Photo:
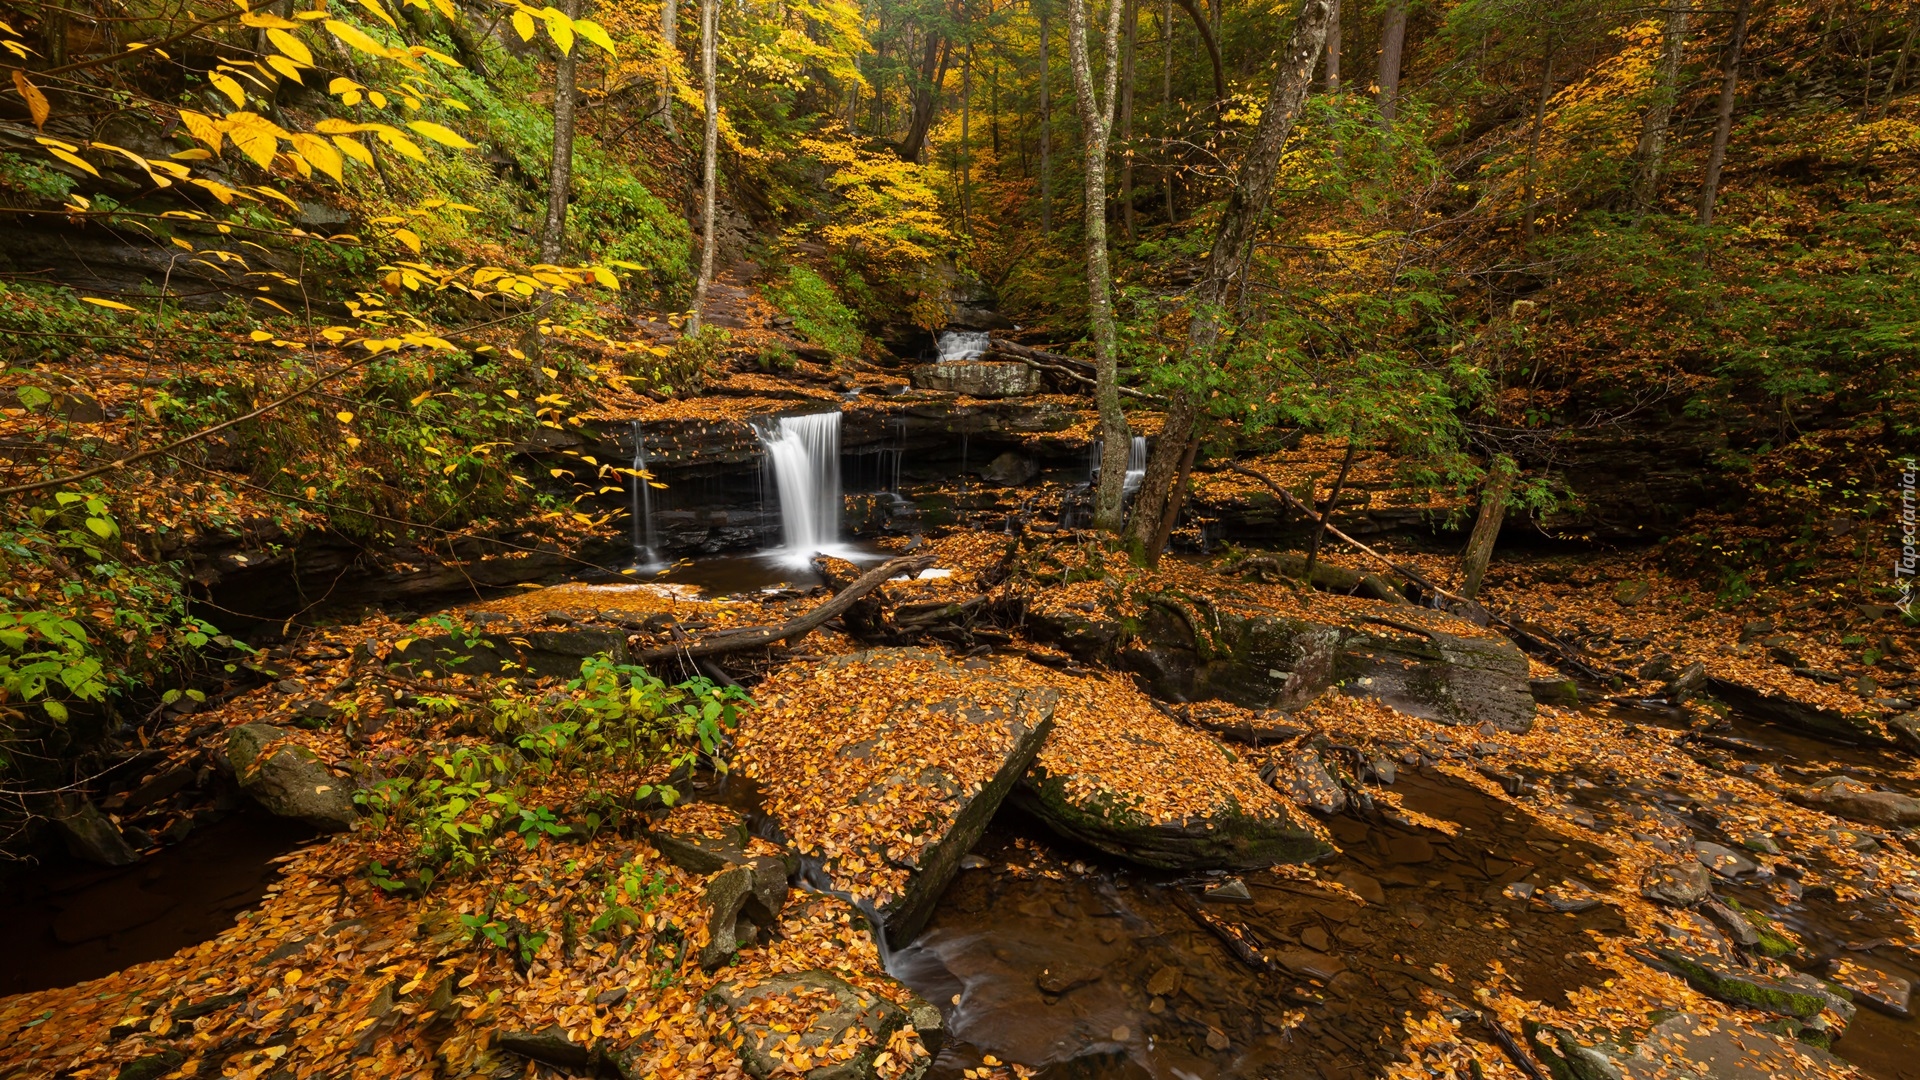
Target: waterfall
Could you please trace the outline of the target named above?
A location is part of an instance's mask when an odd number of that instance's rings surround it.
[[[1145,436],[1135,435],[1130,441],[1126,472],[1123,481],[1123,491],[1128,494],[1135,492],[1143,481],[1148,461],[1148,441]],[[1095,439],[1092,445],[1090,455],[1089,484],[1098,483],[1104,441]]]
[[[631,542],[636,564],[646,568],[658,567],[660,562],[651,504],[651,486],[648,465],[644,450],[644,432],[640,421],[634,419],[631,423],[631,439],[633,444],[631,506]]]
[[[755,425],[775,481],[783,529],[783,546],[779,552],[782,562],[799,567],[807,566],[815,552],[834,550],[838,545],[842,506],[840,452],[840,411],[776,418]]]
[[[1146,436],[1134,435],[1130,443],[1127,467],[1122,489],[1129,494],[1136,491],[1143,482],[1148,460],[1148,446]]]
[[[982,355],[988,350],[990,339],[989,332],[957,331],[942,331],[937,336],[938,361],[942,363],[961,362],[972,360]]]

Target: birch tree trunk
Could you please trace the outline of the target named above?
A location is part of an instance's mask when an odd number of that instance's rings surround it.
[[[1255,228],[1270,199],[1281,155],[1320,61],[1328,27],[1328,0],[1302,0],[1250,146],[1237,169],[1232,191],[1222,211],[1204,273],[1194,292],[1194,303],[1182,359],[1189,368],[1200,369],[1212,364],[1221,333],[1222,308],[1250,264]],[[1127,539],[1151,566],[1160,555],[1151,545],[1186,444],[1192,436],[1206,399],[1197,387],[1186,386],[1171,394],[1166,418],[1127,522]]]
[[[1094,496],[1094,528],[1117,533],[1122,525],[1123,488],[1132,435],[1120,406],[1117,373],[1117,341],[1107,240],[1106,167],[1120,72],[1118,57],[1122,26],[1129,0],[1110,0],[1104,36],[1104,93],[1095,86],[1088,48],[1088,0],[1069,0],[1069,59],[1083,134],[1084,150],[1084,209],[1089,305],[1096,355],[1096,401],[1103,440],[1099,481]]]
[[[1382,124],[1390,128],[1397,116],[1399,90],[1405,34],[1408,13],[1406,0],[1390,0],[1384,16],[1377,79],[1377,108]]]
[[[1177,223],[1174,187],[1173,131],[1174,105],[1172,93],[1173,45],[1173,0],[1163,0],[1160,27],[1163,47],[1162,92],[1163,127],[1161,141],[1162,175],[1166,216],[1169,224]]]
[[[1718,105],[1716,125],[1699,203],[1698,222],[1703,227],[1712,225],[1718,188],[1730,134],[1732,115],[1738,87],[1738,68],[1747,32],[1752,0],[1739,0],[1735,12],[1734,22],[1724,56],[1724,77]]]
[[[1690,14],[1689,0],[1669,0],[1660,61],[1657,69],[1654,93],[1643,118],[1642,131],[1637,148],[1639,163],[1634,190],[1635,218],[1643,216],[1651,206],[1656,195],[1672,110],[1677,101],[1680,70],[1683,58]]]
[[[1039,171],[1040,225],[1043,234],[1051,231],[1052,203],[1050,59],[1050,41],[1049,0],[1034,0],[1038,12],[1040,45],[1039,127]]]
[[[675,134],[673,114],[674,82],[674,66],[672,61],[677,60],[678,14],[678,0],[662,0],[661,15],[661,32],[666,54],[666,62],[661,75],[660,98],[660,111],[663,128],[669,134]]]
[[[716,244],[717,204],[717,104],[716,65],[718,19],[718,0],[701,0],[701,60],[704,97],[702,252],[693,305],[687,328],[688,335],[699,335],[704,304],[712,279]]]
[[[569,200],[575,124],[577,54],[584,42],[576,40],[572,47],[557,57],[553,106],[554,130],[550,166],[548,203],[540,241],[540,260],[546,263],[554,263],[564,255],[566,217]],[[564,14],[570,19],[579,18],[581,0],[564,0]]]

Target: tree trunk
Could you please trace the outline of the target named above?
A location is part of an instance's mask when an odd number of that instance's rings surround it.
[[[899,156],[906,161],[918,163],[924,151],[926,140],[937,112],[945,75],[951,58],[951,45],[943,36],[929,33],[921,69],[921,85],[915,88],[912,112],[907,133],[899,149]]]
[[[1507,500],[1518,470],[1511,458],[1501,454],[1492,464],[1484,487],[1478,516],[1463,557],[1463,581],[1462,596],[1473,600],[1477,595],[1505,515]]]
[[[1163,0],[1160,28],[1163,46],[1162,97],[1163,128],[1161,141],[1162,175],[1166,216],[1169,225],[1177,222],[1174,188],[1173,128],[1174,106],[1172,93],[1173,45],[1174,25],[1172,17],[1173,0]]]
[[[1197,369],[1211,364],[1221,331],[1221,310],[1248,267],[1255,229],[1270,199],[1281,155],[1318,66],[1328,26],[1327,0],[1303,0],[1251,142],[1236,172],[1234,187],[1222,211],[1204,274],[1196,289],[1184,352],[1186,362]],[[1205,399],[1199,388],[1182,388],[1172,395],[1158,443],[1150,459],[1128,523],[1128,540],[1146,552],[1163,512],[1185,443],[1192,437]]]
[[[1134,160],[1133,131],[1136,64],[1135,54],[1138,21],[1137,0],[1125,0],[1125,21],[1119,109],[1120,139],[1121,143],[1120,196],[1124,234],[1130,242],[1136,238],[1133,173]]]
[[[687,328],[688,335],[699,335],[706,296],[712,281],[717,229],[717,102],[716,65],[718,22],[718,0],[701,0],[701,62],[704,91],[703,182],[703,228],[701,260],[693,305]]]
[[[1552,96],[1553,73],[1555,54],[1554,44],[1550,38],[1545,53],[1543,78],[1538,97],[1529,140],[1523,186],[1523,244],[1530,250],[1536,236],[1535,211],[1535,174],[1540,143],[1548,104]]]
[[[1326,502],[1319,507],[1319,516],[1312,534],[1305,563],[1305,579],[1311,581],[1319,549],[1358,450],[1359,440],[1356,434],[1350,432],[1341,465]]]
[[[1662,166],[1671,114],[1678,97],[1679,80],[1690,16],[1690,0],[1669,0],[1662,50],[1652,99],[1643,118],[1642,131],[1637,150],[1639,164],[1634,191],[1635,219],[1642,217],[1652,206],[1657,191],[1659,175]]]
[[[1178,0],[1193,22],[1207,52],[1211,66],[1215,88],[1215,109],[1224,108],[1227,96],[1222,57],[1215,31],[1192,0]]]
[[[671,135],[675,133],[675,128],[672,109],[674,93],[673,76],[675,68],[673,63],[677,58],[678,12],[678,0],[662,0],[661,13],[661,30],[665,53],[661,77],[659,109],[664,130]]]
[[[1377,80],[1377,108],[1382,124],[1390,127],[1397,116],[1402,57],[1408,13],[1406,0],[1390,0],[1384,16]]]
[[[1096,400],[1102,440],[1101,469],[1094,500],[1094,528],[1117,533],[1122,525],[1123,488],[1132,435],[1120,406],[1117,377],[1117,332],[1114,318],[1107,235],[1106,167],[1120,72],[1118,57],[1126,0],[1110,0],[1104,36],[1104,93],[1095,86],[1088,46],[1088,0],[1069,0],[1069,57],[1084,144],[1084,212],[1089,306],[1096,356]]]
[[[1160,554],[1166,550],[1186,499],[1191,468],[1201,441],[1200,433],[1196,431],[1189,439],[1182,455],[1172,491],[1155,533],[1154,539],[1145,555],[1145,561],[1150,568],[1156,565]]]
[[[1328,93],[1337,94],[1340,89],[1340,68],[1342,41],[1341,12],[1341,0],[1329,0],[1328,28],[1325,49],[1325,88]]]
[[[1039,145],[1039,174],[1040,226],[1043,234],[1050,232],[1052,199],[1050,59],[1050,31],[1049,14],[1050,0],[1034,0],[1038,10],[1040,45]]]
[[[966,47],[963,57],[961,100],[961,144],[959,150],[959,206],[963,233],[971,235],[971,152],[970,119],[971,78],[973,50],[970,42]]]
[[[575,40],[572,48],[557,57],[553,106],[553,134],[549,182],[549,198],[540,241],[541,262],[555,263],[564,255],[566,219],[569,200],[575,125],[577,55],[582,42]],[[581,0],[564,0],[563,12],[570,19],[579,18]]]
[[[1732,28],[1723,59],[1724,77],[1718,104],[1716,125],[1699,203],[1698,222],[1703,227],[1712,225],[1720,179],[1730,134],[1733,109],[1738,87],[1738,68],[1747,31],[1752,0],[1738,0]]]

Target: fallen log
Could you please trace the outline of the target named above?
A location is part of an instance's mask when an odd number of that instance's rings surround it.
[[[1076,359],[993,338],[985,355],[997,355],[1011,357],[1036,370],[1053,373],[1089,386],[1097,386],[1097,380],[1084,374],[1070,366],[1085,363]],[[1116,387],[1119,394],[1150,402],[1164,403],[1164,399],[1129,387]]]
[[[930,554],[892,559],[867,572],[828,600],[804,614],[778,626],[739,628],[706,636],[690,642],[648,650],[638,654],[637,659],[643,662],[681,657],[690,659],[770,645],[776,642],[799,638],[846,611],[861,599],[895,576],[918,574],[931,566],[935,560]]]

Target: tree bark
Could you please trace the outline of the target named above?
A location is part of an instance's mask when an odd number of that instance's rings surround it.
[[[918,163],[924,152],[926,140],[937,113],[942,87],[951,57],[951,43],[942,35],[929,33],[922,62],[920,85],[915,88],[912,100],[913,104],[908,131],[899,148],[899,156],[906,161]]]
[[[665,53],[661,77],[659,109],[664,130],[670,135],[676,133],[672,110],[674,93],[673,76],[675,68],[673,61],[677,60],[678,16],[678,0],[662,0],[661,15],[661,30]]]
[[[1223,105],[1227,98],[1222,57],[1214,31],[1208,20],[1200,11],[1193,0],[1177,0],[1193,21],[1209,57],[1215,86],[1215,104],[1217,108]]]
[[[1163,0],[1160,27],[1163,47],[1162,86],[1162,114],[1161,163],[1166,217],[1169,225],[1177,222],[1174,188],[1174,160],[1172,150],[1173,139],[1174,103],[1172,93],[1173,42],[1174,28],[1172,16],[1173,0]]]
[[[1133,132],[1138,11],[1137,0],[1125,0],[1125,21],[1119,110],[1120,140],[1121,144],[1120,197],[1124,234],[1130,242],[1136,238],[1133,173],[1134,159]]]
[[[918,574],[933,564],[933,556],[897,557],[864,574],[823,604],[788,622],[775,627],[752,627],[718,632],[688,643],[647,650],[636,656],[642,663],[678,657],[695,658],[769,645],[779,641],[796,639],[846,611],[863,597],[897,576]]]
[[[577,55],[584,42],[576,40],[571,49],[557,57],[553,106],[553,134],[549,181],[549,197],[540,242],[541,262],[554,263],[564,255],[566,218],[569,201],[575,127]],[[570,20],[580,16],[581,0],[564,0],[563,12]]]
[[[1101,470],[1094,500],[1094,528],[1117,533],[1122,525],[1123,491],[1131,435],[1118,394],[1117,343],[1107,236],[1106,169],[1120,74],[1118,55],[1127,0],[1110,0],[1104,36],[1104,93],[1095,86],[1088,46],[1088,0],[1069,0],[1069,57],[1084,144],[1084,221],[1088,278],[1089,318],[1092,326],[1096,358],[1096,401],[1102,439]]]
[[[1720,179],[1730,135],[1733,110],[1738,87],[1738,68],[1747,32],[1752,0],[1738,0],[1733,24],[1723,59],[1724,77],[1718,104],[1716,125],[1699,202],[1698,222],[1703,227],[1712,225]]]
[[[1408,12],[1406,0],[1390,0],[1384,18],[1377,76],[1377,110],[1383,125],[1389,128],[1397,117],[1402,58]]]
[[[1643,216],[1652,206],[1657,190],[1672,110],[1677,101],[1680,75],[1690,14],[1690,0],[1669,0],[1660,61],[1656,73],[1654,92],[1643,119],[1641,136],[1637,148],[1639,163],[1634,190],[1634,207],[1636,219]]]
[[[690,335],[700,334],[704,303],[712,280],[717,236],[717,145],[718,111],[716,73],[718,18],[718,0],[701,0],[701,60],[704,95],[702,246],[700,269],[696,284],[695,295],[687,330]]]
[[[1197,430],[1189,439],[1182,455],[1172,491],[1155,533],[1155,537],[1145,554],[1145,561],[1149,568],[1156,566],[1159,557],[1166,549],[1170,541],[1171,533],[1177,525],[1187,494],[1191,468],[1201,441],[1200,434]]]
[[[1310,582],[1316,562],[1319,549],[1358,450],[1359,440],[1356,435],[1350,433],[1341,465],[1327,500],[1319,510],[1319,519],[1312,534],[1305,563],[1305,576]]]
[[[959,149],[959,206],[963,233],[971,235],[971,144],[970,121],[971,77],[973,54],[973,48],[970,42],[966,47],[962,59],[961,118],[961,145]]]
[[[1040,226],[1043,234],[1051,232],[1052,202],[1050,55],[1049,0],[1034,0],[1038,11],[1040,46],[1039,129],[1039,174]]]
[[[1543,78],[1536,104],[1536,109],[1529,138],[1522,197],[1523,229],[1523,244],[1530,249],[1536,237],[1535,171],[1547,107],[1552,95],[1555,48],[1550,38],[1545,53]]]
[[[1236,172],[1234,187],[1222,211],[1202,281],[1196,286],[1183,360],[1195,369],[1211,364],[1221,332],[1221,310],[1248,267],[1256,226],[1270,199],[1281,155],[1318,66],[1328,26],[1327,0],[1301,0],[1287,44],[1250,145]],[[1160,435],[1136,498],[1127,528],[1128,541],[1144,551],[1150,545],[1187,440],[1191,439],[1205,400],[1199,389],[1187,386],[1173,394]]]
[[[1466,599],[1476,598],[1505,515],[1507,502],[1517,471],[1513,460],[1501,454],[1492,464],[1483,491],[1478,516],[1463,557],[1463,586],[1461,592]]]
[[[1325,49],[1325,88],[1328,93],[1337,94],[1340,89],[1340,67],[1342,43],[1341,10],[1341,0],[1329,0],[1328,28]]]

